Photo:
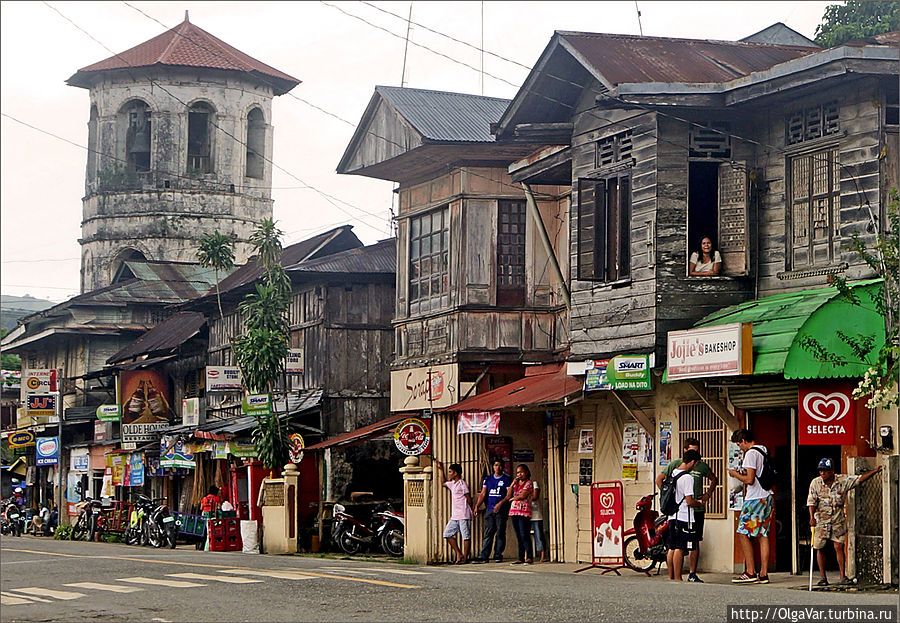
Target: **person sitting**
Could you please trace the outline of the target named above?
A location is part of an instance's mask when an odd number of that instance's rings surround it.
[[[713,244],[710,237],[704,236],[700,241],[699,251],[695,251],[690,255],[689,264],[689,276],[714,276],[720,274],[722,265],[722,259],[718,250],[713,250]]]

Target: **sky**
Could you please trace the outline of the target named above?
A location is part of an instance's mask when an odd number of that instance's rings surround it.
[[[376,85],[400,86],[410,2],[61,2],[0,2],[0,212],[0,292],[5,295],[26,295],[60,302],[80,292],[80,235],[89,107],[88,91],[64,83],[78,69],[135,46],[179,24],[188,10],[191,22],[251,56],[303,81],[291,93],[275,98],[273,109],[275,171],[273,175],[274,217],[285,234],[285,246],[342,224],[353,224],[355,233],[367,244],[391,236],[392,182],[336,174],[335,169]],[[569,2],[412,2],[411,42],[406,51],[406,86],[512,98],[556,29],[656,36],[736,40],[780,21],[811,39],[828,2],[647,2],[621,1]]]

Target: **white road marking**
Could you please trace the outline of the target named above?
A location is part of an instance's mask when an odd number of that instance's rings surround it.
[[[4,595],[0,595],[0,604],[5,606],[10,605],[18,605],[34,603],[30,600],[26,598],[22,597],[16,597]]]
[[[189,582],[142,577],[131,577],[129,578],[118,578],[116,581],[128,582],[140,584],[145,584],[157,586],[162,586],[176,588],[180,588],[201,587],[206,585]]]
[[[64,585],[70,587],[94,590],[99,590],[120,593],[131,593],[144,590],[142,588],[127,586],[122,586],[111,584],[103,584],[92,582],[80,582],[78,583],[69,583]]]
[[[82,593],[63,591],[59,591],[37,587],[29,587],[25,588],[9,589],[13,591],[24,593],[30,595],[35,595],[41,597],[49,597],[62,600],[71,600],[80,598],[86,595]]]
[[[516,574],[529,574],[532,572],[527,571],[511,570],[491,569],[490,571],[497,573]]]
[[[243,575],[247,575],[280,579],[295,580],[306,580],[313,579],[313,576],[305,576],[298,573],[290,572],[271,571],[261,570],[237,569],[225,569],[220,571],[224,573]]]
[[[43,560],[24,560],[14,561],[0,562],[0,565],[21,564],[25,563],[46,562],[46,561],[42,559]]]
[[[12,598],[23,599],[29,600],[31,602],[52,603],[52,600],[42,599],[37,597],[21,595],[17,595],[13,593],[5,592],[0,592],[0,596],[4,596]]]
[[[238,577],[219,576],[193,573],[177,573],[173,574],[165,574],[169,577],[173,577],[198,580],[215,581],[227,583],[237,584],[258,583],[263,581],[260,580]]]
[[[474,575],[479,575],[484,573],[480,571],[455,570],[453,569],[445,569],[446,572],[455,574]]]
[[[427,572],[387,568],[360,568],[367,571],[372,571],[390,573],[398,574],[403,575],[431,575]]]
[[[159,617],[155,617],[150,620],[154,622],[167,623],[171,623],[171,621]]]

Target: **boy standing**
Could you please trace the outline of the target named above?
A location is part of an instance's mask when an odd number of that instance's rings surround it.
[[[471,545],[471,533],[472,503],[470,492],[466,482],[461,477],[462,467],[456,463],[449,465],[449,480],[441,461],[435,461],[445,487],[451,491],[451,516],[444,530],[443,535],[456,556],[455,564],[464,564],[468,561]],[[460,534],[463,541],[463,552],[457,542],[456,534]]]
[[[697,450],[689,449],[684,452],[680,466],[672,471],[671,477],[675,480],[675,501],[679,503],[676,513],[669,517],[667,564],[670,580],[681,581],[684,556],[684,551],[693,552],[697,545],[694,512],[696,508],[703,508],[703,503],[694,499],[694,479],[689,474],[701,460],[701,455]]]
[[[743,459],[741,471],[729,469],[728,474],[746,484],[744,500],[736,532],[742,549],[746,571],[731,581],[738,584],[759,583],[764,584],[769,583],[768,568],[770,551],[769,532],[771,526],[774,504],[772,492],[761,485],[759,477],[763,473],[768,451],[765,447],[755,442],[752,432],[747,429],[737,429],[730,439],[743,451]],[[751,537],[759,539],[760,553],[760,570],[757,576]]]
[[[483,487],[474,505],[474,512],[477,516],[482,501],[486,503],[484,521],[484,533],[481,554],[472,562],[481,563],[487,562],[490,556],[492,545],[494,552],[494,559],[497,563],[502,561],[506,542],[506,528],[508,516],[508,508],[504,505],[499,508],[495,507],[498,501],[505,498],[512,479],[509,475],[503,472],[503,461],[495,458],[492,464],[493,473],[485,478],[483,482]]]

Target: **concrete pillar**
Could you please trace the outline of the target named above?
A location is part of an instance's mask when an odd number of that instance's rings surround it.
[[[262,508],[263,522],[263,545],[265,553],[272,554],[294,553],[298,552],[298,542],[299,532],[298,519],[299,471],[297,465],[290,463],[284,466],[281,479],[265,479],[263,486],[265,490],[265,500]]]
[[[431,561],[436,545],[430,541],[432,518],[432,467],[421,468],[418,456],[409,456],[404,461],[404,467],[400,468],[404,483],[404,510],[405,526],[404,557],[418,561],[421,565]]]

